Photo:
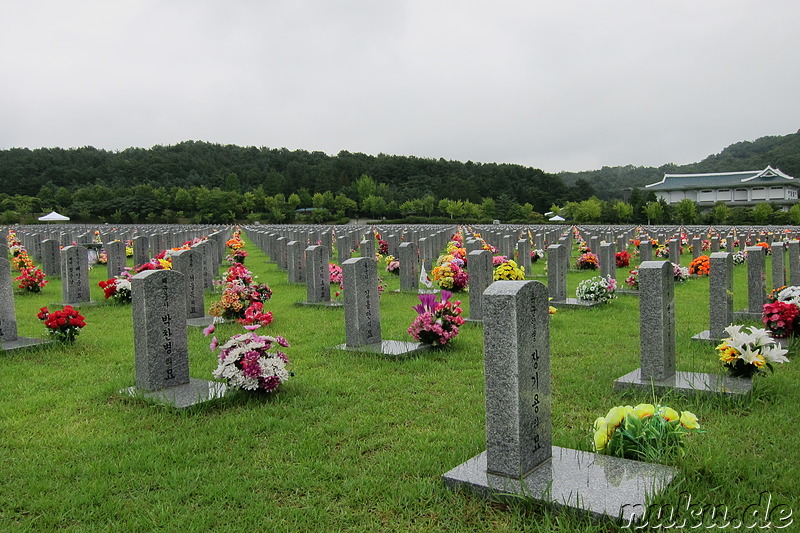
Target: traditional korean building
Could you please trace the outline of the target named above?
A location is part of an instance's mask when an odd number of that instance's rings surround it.
[[[710,207],[720,201],[731,207],[743,206],[751,207],[759,203],[769,202],[785,210],[799,201],[800,181],[769,166],[763,170],[716,173],[686,174],[665,174],[662,181],[645,186],[646,190],[653,191],[659,199],[663,199],[669,204],[675,204],[686,198],[695,202],[701,207]]]

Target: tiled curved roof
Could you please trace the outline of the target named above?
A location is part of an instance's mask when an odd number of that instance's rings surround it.
[[[735,188],[761,186],[784,185],[788,183],[800,185],[798,181],[778,170],[769,166],[763,170],[720,173],[685,174],[665,174],[663,179],[659,182],[647,185],[646,188],[650,190],[674,190],[716,188]]]

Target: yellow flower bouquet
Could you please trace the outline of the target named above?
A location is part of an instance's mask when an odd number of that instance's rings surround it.
[[[689,434],[701,431],[697,416],[688,411],[679,412],[669,407],[651,404],[640,404],[634,407],[629,405],[613,407],[605,417],[599,417],[594,424],[593,447],[596,452],[619,457],[650,462],[656,462],[675,453],[684,454],[685,438]]]

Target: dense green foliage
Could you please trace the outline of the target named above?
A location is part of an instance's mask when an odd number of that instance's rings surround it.
[[[500,216],[506,219],[520,219],[535,212],[541,213],[552,203],[583,200],[591,196],[591,191],[577,186],[569,188],[558,177],[530,167],[510,164],[487,164],[384,155],[374,156],[343,151],[333,157],[322,152],[233,146],[190,141],[171,146],[156,146],[150,149],[130,148],[118,153],[89,147],[74,149],[49,148],[33,149],[12,149],[0,151],[0,212],[9,212],[7,223],[23,215],[56,209],[76,220],[95,220],[115,222],[172,221],[177,219],[224,222],[249,218],[278,222],[292,222],[296,208],[323,208],[322,220],[361,215],[397,218],[411,213],[438,214],[450,217],[469,215],[476,220]],[[481,206],[487,198],[496,200],[491,216],[468,205]],[[428,207],[402,204],[431,197]],[[443,198],[456,203],[440,205]],[[372,182],[360,179],[366,175]]]
[[[194,222],[227,223],[236,221],[295,222],[345,222],[352,217],[437,221],[486,222],[497,218],[505,222],[538,223],[552,206],[566,206],[564,213],[579,223],[618,222],[645,223],[788,223],[790,217],[766,206],[755,209],[718,207],[704,214],[691,207],[655,206],[655,197],[645,197],[639,189],[662,178],[665,172],[710,172],[777,167],[790,175],[800,176],[800,133],[736,143],[700,162],[681,166],[670,164],[659,167],[604,167],[599,170],[553,175],[531,167],[509,164],[463,162],[381,154],[377,156],[343,151],[334,156],[314,151],[244,147],[189,141],[170,146],[131,148],[118,152],[85,147],[0,150],[0,223],[31,222],[37,215],[54,209],[80,222]]]
[[[623,198],[623,189],[640,188],[660,180],[665,173],[690,173],[723,172],[742,170],[756,170],[765,168],[769,165],[795,177],[800,177],[800,132],[781,136],[766,136],[753,141],[744,141],[735,143],[723,149],[721,153],[708,156],[700,162],[682,165],[670,163],[657,167],[639,167],[631,165],[614,167],[604,167],[598,170],[575,172],[563,172],[559,174],[567,185],[577,184],[579,180],[585,180],[592,184],[600,199]]]

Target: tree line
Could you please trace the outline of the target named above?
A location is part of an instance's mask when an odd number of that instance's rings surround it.
[[[690,225],[694,224],[747,225],[753,224],[800,225],[800,204],[794,204],[787,213],[777,206],[767,202],[760,203],[752,207],[731,207],[722,202],[718,202],[708,209],[702,208],[691,199],[684,199],[673,205],[667,204],[663,199],[659,200],[651,190],[646,194],[634,187],[628,201],[618,200],[601,200],[596,196],[580,202],[569,202],[563,206],[553,205],[550,210],[559,214],[568,220],[583,224],[612,223],[657,224],[677,224]]]
[[[337,221],[355,216],[394,219],[411,217],[484,220],[498,218],[509,221],[538,222],[550,205],[588,200],[595,192],[585,179],[568,186],[557,176],[532,167],[512,164],[477,163],[381,154],[377,156],[343,151],[336,155],[298,150],[261,148],[188,141],[176,145],[109,151],[91,147],[73,148],[8,149],[0,151],[0,223],[28,222],[38,213],[55,210],[77,221],[122,222],[225,222],[255,220],[271,222],[314,221]]]

